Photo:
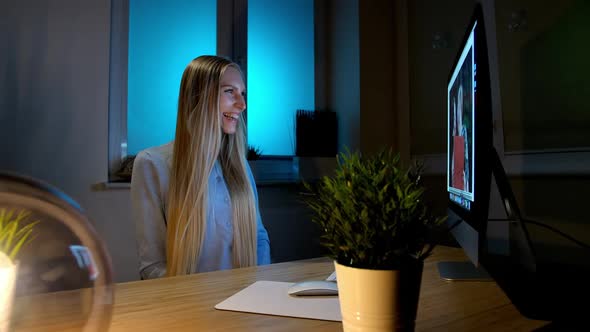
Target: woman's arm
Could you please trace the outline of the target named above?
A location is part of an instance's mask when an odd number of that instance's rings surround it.
[[[131,184],[132,213],[136,231],[136,239],[139,258],[139,272],[142,279],[148,279],[162,277],[166,272],[166,252],[165,242],[166,234],[165,211],[163,203],[162,189],[166,190],[168,177],[167,168],[164,161],[142,150],[137,156],[134,162]]]
[[[262,222],[258,207],[258,203],[256,203],[257,207],[257,226],[258,224],[257,233],[257,261],[258,265],[265,265],[271,263],[270,250],[270,241],[266,230]]]
[[[270,249],[270,242],[268,234],[262,221],[260,212],[259,208],[258,195],[254,177],[252,173],[248,163],[246,161],[247,170],[254,193],[255,199],[255,203],[257,223],[257,264],[262,265],[271,264]]]

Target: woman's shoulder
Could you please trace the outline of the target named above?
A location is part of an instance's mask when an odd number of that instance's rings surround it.
[[[151,147],[143,150],[138,153],[135,158],[133,168],[150,169],[155,169],[156,172],[161,173],[163,172],[166,173],[170,170],[172,161],[173,144],[172,142],[163,145]]]
[[[169,162],[172,156],[173,150],[173,142],[169,142],[169,143],[162,145],[150,147],[143,150],[138,153],[135,160],[162,162],[160,161]]]
[[[166,188],[168,184],[168,180],[171,167],[171,157],[173,149],[173,143],[169,143],[163,145],[151,147],[138,152],[134,160],[132,176],[132,186],[143,186],[146,184],[158,182],[161,188]]]

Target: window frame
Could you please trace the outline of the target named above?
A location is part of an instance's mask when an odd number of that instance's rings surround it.
[[[494,145],[506,171],[509,176],[552,176],[575,175],[590,175],[590,152],[588,148],[574,148],[514,151],[505,151],[503,124],[501,108],[501,98],[499,72],[497,69],[499,65],[496,32],[496,18],[494,2],[483,4],[484,10],[484,19],[488,42],[488,50],[490,59],[493,108],[493,115]],[[436,153],[432,154],[413,154],[412,159],[424,162],[426,174],[435,175],[446,175],[447,169],[447,157],[445,153]]]
[[[109,82],[108,138],[108,178],[109,182],[119,182],[121,179],[115,174],[121,166],[123,161],[127,156],[127,78],[128,64],[129,0],[111,0],[111,7],[110,51]]]

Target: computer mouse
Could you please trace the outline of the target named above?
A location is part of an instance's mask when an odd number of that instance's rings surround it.
[[[293,284],[288,290],[288,295],[299,296],[310,296],[333,295],[337,295],[338,293],[337,283],[332,281],[327,281],[323,280],[321,281],[306,281]]]

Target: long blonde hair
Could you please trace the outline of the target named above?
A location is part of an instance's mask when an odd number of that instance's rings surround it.
[[[208,199],[208,180],[216,161],[219,160],[231,199],[233,230],[233,267],[242,267],[255,265],[257,243],[255,198],[246,167],[246,144],[244,120],[241,114],[235,133],[230,135],[224,133],[219,108],[220,84],[221,78],[227,68],[232,67],[241,72],[238,65],[224,58],[215,56],[200,56],[189,63],[182,76],[180,87],[176,130],[168,195],[166,252],[167,260],[167,276],[190,274],[196,271],[206,231]]]

